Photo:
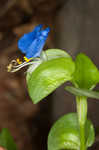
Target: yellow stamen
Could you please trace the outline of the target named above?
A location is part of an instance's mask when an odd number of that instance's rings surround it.
[[[18,64],[22,64],[22,60],[21,62],[19,58],[16,59],[18,60],[16,60]]]
[[[12,69],[12,64],[10,63],[7,67],[7,71],[10,72]]]
[[[28,59],[28,58],[24,56],[24,60],[27,62],[28,62],[33,58]]]

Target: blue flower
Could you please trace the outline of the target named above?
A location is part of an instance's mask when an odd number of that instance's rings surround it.
[[[18,58],[16,60],[12,60],[8,66],[7,67],[8,72],[15,72],[28,65],[32,66],[30,67],[32,68],[28,70],[30,71],[32,70],[35,68],[40,64],[42,63],[42,60],[40,56],[41,53],[48,36],[48,34],[50,30],[50,28],[49,27],[45,29],[42,29],[43,26],[41,24],[37,26],[36,26],[33,31],[23,35],[18,41],[18,48],[19,48],[21,52],[25,54],[23,61]]]
[[[36,26],[33,31],[23,35],[19,40],[18,43],[18,47],[21,51],[21,52],[25,54],[26,58],[29,58],[27,59],[34,57],[40,57],[40,55],[45,43],[48,36],[48,34],[50,30],[50,29],[49,27],[43,30],[42,31],[42,26],[41,24],[37,26]]]

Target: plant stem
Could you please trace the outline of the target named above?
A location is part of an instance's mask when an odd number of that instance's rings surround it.
[[[77,109],[78,119],[80,131],[80,150],[86,150],[86,146],[85,133],[85,125],[87,118],[87,98],[84,96],[77,96],[76,99],[77,105]]]

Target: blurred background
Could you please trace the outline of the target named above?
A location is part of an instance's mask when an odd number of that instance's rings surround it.
[[[47,150],[47,136],[52,124],[61,116],[67,113],[71,112],[76,111],[75,105],[75,101],[74,96],[70,95],[69,93],[64,91],[65,84],[59,88],[53,93],[46,98],[45,100],[36,105],[33,104],[30,99],[27,90],[25,78],[25,71],[24,69],[16,73],[8,73],[6,67],[12,59],[15,59],[22,56],[21,52],[18,49],[17,44],[17,40],[25,33],[30,32],[38,24],[44,24],[45,27],[50,26],[51,30],[46,44],[44,49],[51,48],[60,48],[67,51],[74,59],[78,52],[82,52],[86,53],[94,62],[99,69],[99,1],[95,0],[35,0],[0,0],[0,129],[5,128],[5,127],[9,129],[17,145],[19,150]],[[88,116],[94,124],[96,131],[96,141],[93,147],[89,149],[94,150],[99,149],[99,136],[98,132],[99,120],[99,100],[88,99]],[[99,87],[96,88],[99,89]]]

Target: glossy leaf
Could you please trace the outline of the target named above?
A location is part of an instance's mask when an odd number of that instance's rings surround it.
[[[85,96],[90,98],[94,98],[99,100],[99,92],[97,91],[91,91],[87,89],[76,88],[72,86],[66,86],[65,89],[69,92],[75,95],[76,96]]]
[[[9,131],[7,130],[9,129],[4,128],[0,134],[0,146],[1,146],[5,148],[8,150],[17,150],[16,145],[14,142],[14,141]]]
[[[76,87],[87,89],[92,89],[99,81],[99,72],[95,65],[93,63],[88,57],[89,56],[87,56],[82,53],[80,53],[76,58],[75,62],[75,66],[76,66],[74,75],[73,82]]]
[[[43,98],[47,96],[58,87],[63,83],[72,79],[72,75],[74,71],[75,67],[74,63],[71,58],[60,57],[60,58],[53,59],[46,61],[41,64],[29,75],[27,79],[28,91],[30,96],[34,103],[36,103],[43,99]]]
[[[79,150],[80,148],[80,141],[79,128],[78,121],[76,113],[71,113],[67,115],[66,115],[61,118],[55,123],[50,131],[48,138],[48,150],[60,150],[64,149],[65,150],[65,149],[70,150]],[[94,141],[94,130],[92,124],[88,119],[85,126],[86,128],[86,146],[88,147],[92,145]]]

